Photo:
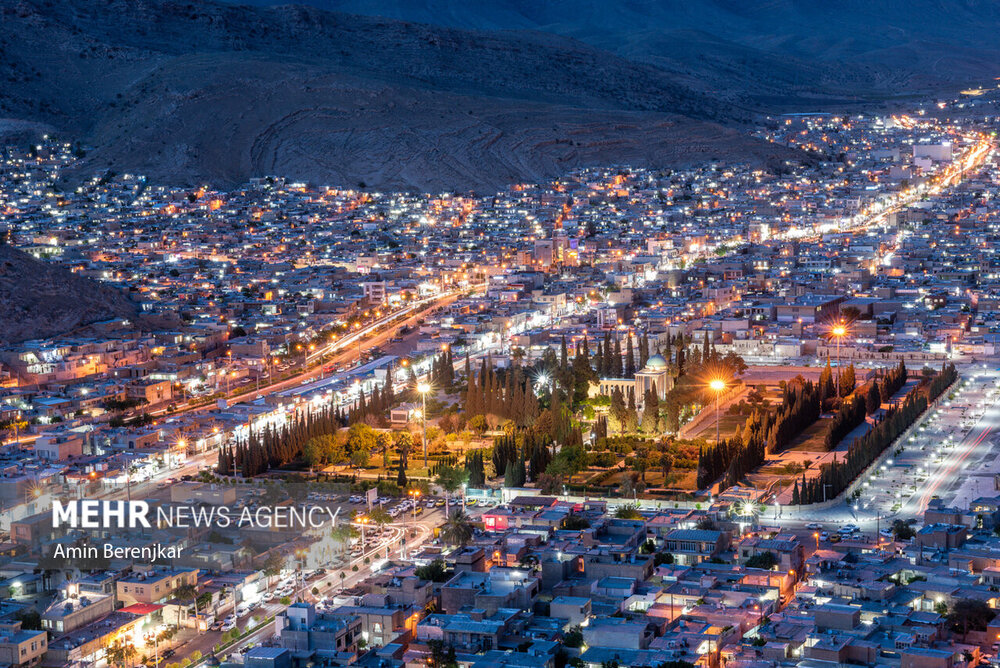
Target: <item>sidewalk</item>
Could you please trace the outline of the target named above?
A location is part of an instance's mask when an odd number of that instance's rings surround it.
[[[716,407],[714,401],[702,409],[693,419],[681,427],[678,433],[678,438],[686,440],[706,428],[706,421],[714,424],[716,413]],[[743,384],[740,389],[732,392],[725,398],[719,401],[718,413],[720,418],[725,415],[729,407],[735,403],[737,403],[748,394],[750,389],[747,385]]]

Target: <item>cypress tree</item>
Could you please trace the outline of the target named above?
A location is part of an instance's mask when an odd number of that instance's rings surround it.
[[[615,378],[623,378],[622,356],[622,352],[620,343],[620,339],[616,336],[614,340],[612,359],[612,371]]]
[[[624,375],[627,378],[633,378],[636,372],[635,359],[633,344],[633,338],[630,333],[627,337],[626,355],[626,359]]]

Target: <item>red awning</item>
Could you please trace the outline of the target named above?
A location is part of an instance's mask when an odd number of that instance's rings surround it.
[[[163,608],[164,605],[144,603],[138,603],[120,609],[119,611],[139,615],[147,615]]]

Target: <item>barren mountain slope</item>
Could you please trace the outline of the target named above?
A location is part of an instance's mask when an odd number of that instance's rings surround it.
[[[135,318],[139,310],[122,290],[74,274],[56,264],[40,261],[8,245],[0,244],[0,309],[4,314],[0,328],[0,344],[64,334],[84,325],[113,318]]]
[[[165,182],[233,184],[252,176],[273,173],[328,183],[416,189],[493,189],[509,182],[551,177],[578,166],[622,163],[667,165],[702,154],[753,159],[788,153],[717,126],[746,118],[746,112],[693,90],[656,66],[636,63],[569,38],[538,32],[478,32],[327,12],[305,7],[262,8],[164,0],[24,0],[1,8],[0,55],[0,115],[44,122],[83,138],[95,147],[82,169],[106,168],[143,172]]]
[[[1000,43],[995,39],[1000,25],[1000,4],[992,0],[840,0],[831,3],[812,0],[496,0],[294,0],[326,9],[477,30],[537,30],[571,37],[634,60],[654,64],[697,90],[759,106],[806,105],[840,98],[876,100],[908,94],[917,95],[1000,75]],[[252,4],[281,4],[288,0],[232,0]]]

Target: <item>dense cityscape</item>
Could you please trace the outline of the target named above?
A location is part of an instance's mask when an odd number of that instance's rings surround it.
[[[764,165],[707,159],[693,166],[656,169],[620,165],[572,170],[552,181],[516,184],[492,195],[386,192],[365,185],[298,183],[275,173],[231,189],[181,188],[108,168],[66,185],[92,147],[56,133],[0,149],[0,276],[52,282],[67,300],[21,330],[12,316],[0,352],[0,666],[304,668],[310,666],[533,668],[840,666],[959,668],[993,664],[1000,648],[1000,461],[995,451],[1000,416],[1000,222],[994,204],[1000,182],[992,92],[978,90],[893,112],[768,115],[752,135],[803,157]],[[111,525],[85,521],[95,499],[102,509],[148,507],[152,522]],[[102,286],[103,316],[66,324],[80,285]]]

